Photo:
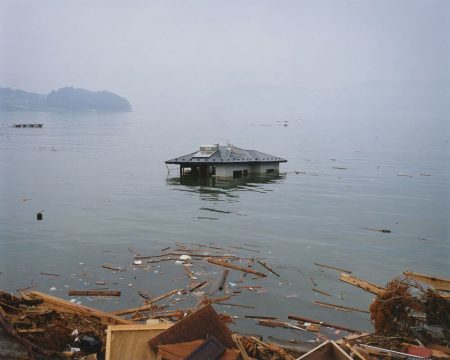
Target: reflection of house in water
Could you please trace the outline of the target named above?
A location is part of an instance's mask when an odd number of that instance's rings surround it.
[[[223,146],[217,145],[205,145],[200,147],[198,151],[166,161],[166,164],[176,164],[180,165],[180,178],[188,174],[197,177],[201,177],[205,178],[213,176],[217,178],[239,178],[251,175],[263,175],[279,172],[279,163],[288,161],[278,157],[253,150],[245,150],[231,145]]]
[[[274,189],[265,185],[276,184],[282,181],[287,177],[283,174],[267,174],[269,175],[251,176],[235,179],[209,177],[209,178],[195,176],[169,177],[166,180],[167,185],[171,186],[175,190],[198,194],[202,200],[211,201],[221,201],[234,202],[239,201],[239,192],[246,192],[265,193],[272,192]]]

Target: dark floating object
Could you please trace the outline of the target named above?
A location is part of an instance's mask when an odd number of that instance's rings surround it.
[[[13,127],[16,128],[42,128],[43,126],[43,124],[39,123],[36,123],[32,124],[13,124]]]
[[[42,212],[38,212],[37,215],[37,220],[39,220],[39,221],[43,219],[43,215]]]
[[[364,227],[360,227],[363,229],[369,230],[376,231],[384,233],[391,233],[391,230],[385,229],[379,229]]]

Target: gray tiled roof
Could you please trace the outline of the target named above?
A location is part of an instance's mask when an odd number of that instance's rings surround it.
[[[208,157],[198,157],[199,150],[192,153],[172,159],[166,161],[167,164],[206,164],[229,163],[253,163],[276,162],[288,162],[285,159],[253,150],[246,150],[233,146],[231,147],[227,146],[218,146],[218,149]]]

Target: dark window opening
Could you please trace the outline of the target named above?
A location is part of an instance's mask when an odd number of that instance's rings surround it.
[[[268,174],[273,173],[276,171],[273,169],[266,169],[266,173]]]
[[[233,171],[233,178],[241,178],[243,174],[243,171],[241,170],[235,170],[237,171]]]
[[[248,170],[246,169],[247,170],[243,170],[243,176],[248,176]]]

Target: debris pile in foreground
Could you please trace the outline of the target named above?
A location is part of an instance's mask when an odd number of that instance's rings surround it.
[[[369,292],[376,296],[370,307],[370,315],[375,330],[374,334],[365,334],[348,324],[338,325],[294,314],[285,314],[291,322],[269,316],[244,316],[256,320],[258,325],[273,328],[283,328],[314,334],[317,343],[301,351],[287,342],[268,342],[255,335],[232,333],[227,326],[238,318],[224,312],[217,313],[213,306],[223,304],[252,308],[229,300],[242,292],[263,288],[256,281],[272,276],[281,275],[260,257],[241,257],[228,252],[220,254],[214,252],[188,248],[179,244],[177,250],[162,255],[145,257],[134,253],[133,266],[146,268],[162,261],[180,261],[189,282],[187,286],[152,297],[139,293],[144,299],[144,304],[136,307],[106,312],[68,301],[36,291],[25,291],[16,296],[0,291],[0,359],[48,359],[123,360],[146,359],[153,360],[194,359],[259,359],[284,360],[307,359],[357,359],[361,360],[384,359],[450,359],[450,280],[409,272],[382,287],[351,275],[350,271],[323,264],[315,265],[343,272],[340,276],[341,281]],[[107,290],[71,290],[69,294],[92,296],[120,296],[120,292]],[[333,310],[369,313],[367,310],[318,301],[314,301],[316,305]],[[334,334],[341,334],[341,339],[334,341],[324,329],[332,329]],[[238,284],[230,285],[227,279],[241,273]],[[119,273],[124,269],[108,264],[102,267]],[[169,309],[183,302],[190,303],[182,308]],[[327,295],[325,291],[314,288],[320,294]],[[243,285],[250,279],[251,285]]]

